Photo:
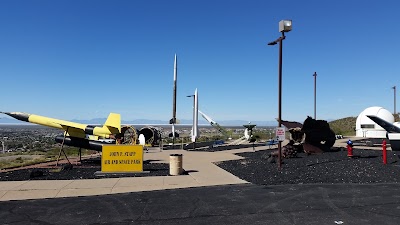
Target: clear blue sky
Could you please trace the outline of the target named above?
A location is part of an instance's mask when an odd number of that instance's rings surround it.
[[[154,119],[169,120],[172,115],[173,67],[174,53],[178,55],[178,80],[177,119],[192,119],[192,99],[185,97],[193,93],[196,87],[199,92],[199,108],[217,121],[236,119],[252,121],[260,120],[269,121],[278,117],[278,45],[267,47],[267,43],[279,37],[278,22],[282,19],[293,19],[293,28],[283,43],[283,80],[282,119],[304,121],[307,115],[314,116],[314,82],[313,73],[317,71],[317,119],[335,119],[357,115],[369,106],[381,106],[393,112],[393,85],[400,87],[400,24],[400,2],[395,0],[367,1],[362,0],[314,1],[270,1],[260,0],[190,1],[186,0],[106,1],[95,0],[89,1],[31,1],[0,1],[0,56],[1,92],[0,111],[20,111],[62,119],[85,119],[107,117],[109,112],[121,113],[123,120],[140,119]]]

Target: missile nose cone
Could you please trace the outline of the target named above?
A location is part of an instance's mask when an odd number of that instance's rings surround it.
[[[9,116],[13,116],[11,114],[13,113],[10,112],[0,112]]]
[[[30,114],[18,112],[2,112],[2,113],[14,118],[18,120],[25,121],[25,122],[29,122],[29,119],[28,121]]]

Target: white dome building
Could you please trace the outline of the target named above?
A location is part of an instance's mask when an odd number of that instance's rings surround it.
[[[386,138],[386,132],[383,128],[366,116],[368,115],[373,115],[379,117],[384,120],[388,122],[393,124],[394,122],[394,117],[391,112],[390,112],[382,107],[373,106],[375,107],[370,107],[366,109],[362,112],[359,115],[356,121],[356,135],[357,137],[380,138]]]

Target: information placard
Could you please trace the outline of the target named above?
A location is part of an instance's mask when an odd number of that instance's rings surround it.
[[[276,136],[279,142],[280,141],[284,141],[286,137],[285,136],[285,128],[283,127],[276,127]]]
[[[101,172],[143,172],[143,145],[104,145],[102,148],[102,157]]]

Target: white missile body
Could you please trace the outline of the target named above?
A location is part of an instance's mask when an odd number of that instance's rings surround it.
[[[192,142],[196,142],[196,138],[197,139],[199,135],[198,126],[198,92],[196,87],[194,95],[194,103],[193,118],[192,135]]]
[[[205,120],[209,122],[211,125],[216,124],[216,122],[211,118],[202,112],[203,111],[198,110],[199,112]]]
[[[174,85],[176,88],[177,74],[177,56],[175,53],[174,64]]]
[[[176,114],[176,102],[177,84],[177,56],[175,53],[174,64],[174,76],[173,81],[174,79],[173,90],[173,107],[172,118],[170,122],[171,125],[172,123],[172,137],[175,138],[175,132]]]

